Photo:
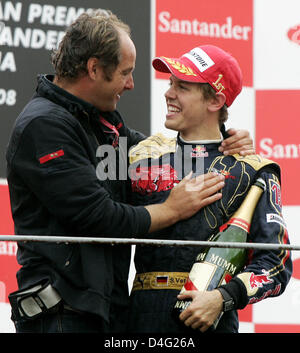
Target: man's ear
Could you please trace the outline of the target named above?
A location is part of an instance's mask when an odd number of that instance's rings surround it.
[[[226,96],[221,92],[217,92],[215,98],[211,99],[209,104],[208,107],[209,111],[214,112],[219,110],[222,108],[226,101]]]
[[[101,66],[99,64],[99,59],[95,57],[90,57],[87,62],[87,69],[89,77],[93,80],[95,80],[98,72],[101,70]]]

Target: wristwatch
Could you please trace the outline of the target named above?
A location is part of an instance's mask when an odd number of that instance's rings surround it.
[[[226,312],[234,309],[234,304],[235,304],[233,299],[229,293],[223,288],[217,288],[220,292],[223,298],[223,312]]]

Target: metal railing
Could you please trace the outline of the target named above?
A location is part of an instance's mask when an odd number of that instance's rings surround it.
[[[283,250],[300,251],[300,245],[294,244],[263,243],[253,243],[231,242],[198,241],[182,240],[149,239],[123,238],[115,238],[87,237],[58,236],[24,235],[0,235],[0,241],[7,241],[26,242],[30,241],[37,242],[66,243],[82,243],[97,244],[126,245],[124,244],[130,245],[173,246],[185,246],[206,247],[229,248],[242,248],[268,250]]]

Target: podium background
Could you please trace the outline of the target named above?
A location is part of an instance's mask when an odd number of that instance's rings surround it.
[[[249,130],[255,142],[257,152],[279,163],[282,169],[282,192],[283,214],[287,224],[291,243],[300,244],[297,220],[300,213],[300,194],[297,181],[300,168],[300,103],[300,0],[287,0],[283,3],[278,0],[228,0],[224,2],[213,0],[207,2],[196,0],[177,1],[173,0],[97,0],[78,1],[51,0],[47,1],[37,1],[33,4],[17,1],[0,1],[0,20],[7,26],[0,36],[0,234],[13,234],[13,223],[11,218],[8,192],[5,177],[5,150],[14,121],[34,91],[37,73],[52,73],[50,61],[51,52],[49,48],[61,34],[72,17],[84,10],[97,7],[110,9],[131,26],[133,39],[137,48],[137,61],[134,76],[136,89],[123,95],[118,108],[128,125],[147,134],[160,131],[169,136],[174,136],[174,132],[164,129],[164,122],[166,110],[163,93],[168,89],[168,75],[156,74],[151,67],[151,60],[158,55],[175,57],[195,46],[208,43],[217,45],[232,53],[240,63],[244,77],[244,86],[242,92],[229,110],[229,119],[225,126]],[[240,332],[300,332],[300,255],[298,251],[293,251],[294,274],[285,293],[278,298],[270,298],[250,306],[240,312]],[[0,332],[15,332],[10,317],[10,309],[7,298],[8,293],[16,289],[15,273],[18,267],[15,258],[16,242],[0,242]],[[129,286],[135,271],[132,267]]]

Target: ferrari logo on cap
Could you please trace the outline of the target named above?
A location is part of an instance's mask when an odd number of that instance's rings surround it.
[[[222,73],[221,75],[220,73],[218,79],[214,82],[212,83],[216,88],[218,92],[223,92],[221,91],[225,90],[225,88],[221,82],[220,84],[220,82],[223,77]]]

